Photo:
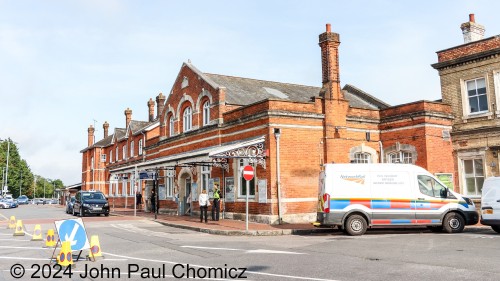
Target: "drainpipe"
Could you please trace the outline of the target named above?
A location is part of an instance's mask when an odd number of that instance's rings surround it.
[[[277,172],[277,180],[278,204],[278,208],[279,224],[283,223],[282,222],[282,218],[281,199],[281,193],[280,172],[280,141],[279,143],[281,133],[281,129],[279,128],[275,128],[274,131],[275,136],[276,140],[276,152]]]
[[[384,163],[384,153],[383,148],[382,141],[378,141],[380,150],[380,163]]]

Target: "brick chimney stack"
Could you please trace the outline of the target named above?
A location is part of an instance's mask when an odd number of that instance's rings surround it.
[[[124,111],[124,113],[126,117],[126,127],[127,129],[129,125],[132,117],[132,110],[128,108]]]
[[[484,38],[484,34],[485,30],[484,26],[481,25],[476,23],[474,14],[469,14],[469,21],[461,24],[460,28],[461,28],[463,34],[464,42],[465,43],[469,43],[471,42],[480,40]]]
[[[165,97],[161,92],[156,98],[157,108],[157,117],[159,117],[162,113],[164,106],[166,98]]]
[[[319,45],[321,49],[322,69],[322,79],[323,87],[322,92],[325,98],[330,99],[343,99],[343,97],[340,88],[338,48],[340,44],[339,35],[340,34],[331,32],[331,25],[326,23],[326,32],[319,35]]]
[[[109,124],[106,120],[105,123],[103,125],[104,134],[104,138],[108,137],[108,134]]]
[[[149,117],[148,119],[150,123],[151,122],[154,120],[154,107],[155,103],[151,97],[147,104],[148,105]]]
[[[91,124],[88,129],[88,145],[89,147],[93,145],[94,143],[94,135],[95,129]]]

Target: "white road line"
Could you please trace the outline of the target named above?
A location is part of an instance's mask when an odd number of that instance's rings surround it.
[[[239,251],[243,251],[247,253],[251,253],[270,254],[292,254],[296,255],[305,254],[307,253],[292,252],[288,251],[266,250],[264,249],[248,250],[243,249],[225,248],[207,247],[199,246],[182,246],[180,247],[187,248],[203,249],[216,250]]]
[[[30,240],[24,240],[10,239],[0,239],[0,241],[5,241],[20,242],[30,242]]]
[[[53,248],[49,248],[37,247],[24,247],[8,246],[0,246],[0,248],[11,249],[34,249],[41,250],[48,249],[53,250]]]
[[[306,277],[287,275],[276,274],[259,272],[249,271],[244,272],[247,273],[260,275],[278,277],[290,279],[308,280],[321,281],[338,281],[340,280],[318,278]],[[162,263],[175,264],[181,264],[178,262],[166,261],[151,259],[139,258],[121,255],[118,255],[107,252],[101,252],[104,254],[111,256],[119,257],[134,260],[136,260],[154,262]],[[194,267],[207,268],[211,268],[210,266],[206,266],[193,264],[189,264],[189,266]]]
[[[0,259],[4,259],[19,260],[25,260],[42,261],[46,261],[51,259],[48,258],[43,258],[45,259],[39,258],[34,258],[18,257],[10,257],[12,256],[6,257],[0,256]]]
[[[204,249],[222,250],[235,251],[245,251],[241,249],[227,248],[219,248],[211,247],[195,246],[182,246],[180,247],[187,248]]]

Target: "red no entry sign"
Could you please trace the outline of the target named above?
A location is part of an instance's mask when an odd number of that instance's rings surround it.
[[[254,170],[252,166],[248,165],[243,168],[243,178],[248,181],[252,180],[254,176]]]

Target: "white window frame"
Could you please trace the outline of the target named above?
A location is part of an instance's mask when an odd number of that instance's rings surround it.
[[[192,108],[189,106],[185,108],[183,114],[183,132],[186,132],[192,130]]]
[[[208,193],[209,178],[210,180],[211,171],[211,167],[209,166],[201,166],[201,190],[207,190]]]
[[[173,195],[174,185],[175,174],[175,170],[166,170],[165,179],[165,184],[166,192],[165,190],[166,196],[167,198],[171,198],[175,195]]]
[[[360,163],[364,164],[371,163],[372,159],[372,155],[370,153],[366,152],[358,152],[354,153],[354,158],[352,162],[355,163]]]
[[[477,77],[472,79],[462,80],[462,98],[464,117],[477,116],[482,116],[489,113],[489,99],[488,95],[489,91],[488,86],[488,80],[486,75],[484,76]],[[485,110],[475,112],[471,112],[471,107],[469,101],[468,88],[467,86],[468,82],[475,81],[476,89],[477,92],[477,80],[481,80],[479,79],[483,79],[485,84],[485,89],[486,91],[484,95],[486,96],[487,109]],[[479,96],[475,96],[478,98],[479,100]]]
[[[496,111],[495,109],[496,117],[499,118],[500,118],[500,70],[493,72],[494,82],[494,91],[496,103]]]
[[[94,158],[92,155],[91,160],[91,168],[93,171],[94,167]]]
[[[130,157],[134,157],[134,141],[131,141],[130,144]]]
[[[251,165],[254,169],[254,176],[252,180],[251,182],[250,180],[250,190],[252,190],[252,181],[253,183],[253,188],[254,194],[249,194],[249,199],[254,199],[256,195],[257,170],[255,164],[245,163],[247,161],[244,159],[237,159],[236,164],[237,162],[237,169],[235,169],[237,174],[236,179],[238,179],[238,198],[242,198],[240,199],[246,198],[246,193],[243,193],[243,188],[247,189],[246,188],[246,179],[245,181],[242,176],[243,167],[246,165]],[[245,186],[242,186],[243,183]]]
[[[141,138],[138,143],[139,146],[138,151],[138,155],[142,155],[143,153],[143,141]]]
[[[104,153],[102,153],[101,156],[101,162],[107,163],[106,162],[107,155]]]
[[[203,126],[209,125],[210,121],[210,103],[211,102],[207,101],[203,104]]]
[[[118,144],[115,149],[115,154],[116,152],[115,159],[116,162],[119,161],[119,149]]]
[[[110,149],[110,153],[109,158],[110,163],[114,162],[113,161],[113,151],[114,150]]]
[[[170,137],[174,136],[174,120],[173,116],[171,116],[169,122],[169,135]]]
[[[479,187],[477,180],[481,178],[483,183],[486,176],[486,171],[485,162],[486,164],[484,157],[480,155],[475,156],[477,157],[472,157],[462,158],[460,162],[461,166],[461,168],[460,166],[462,176],[463,184],[463,191],[462,193],[472,197],[480,198],[481,196],[481,192],[482,184]],[[470,178],[474,178],[475,186],[475,193],[473,194],[469,193],[469,191],[467,185],[467,179]],[[472,161],[473,167],[473,174],[471,175],[467,175],[465,169],[465,161]],[[481,160],[482,164],[482,168],[483,174],[481,175],[476,175],[476,160]]]
[[[122,148],[122,154],[123,152],[122,159],[125,160],[127,159],[127,146],[125,143]]]
[[[405,151],[397,151],[388,154],[388,160],[387,158],[388,163],[396,163],[413,164],[413,155],[411,152]],[[398,162],[394,162],[393,158],[399,159],[399,161]],[[409,159],[410,161],[407,160]]]

